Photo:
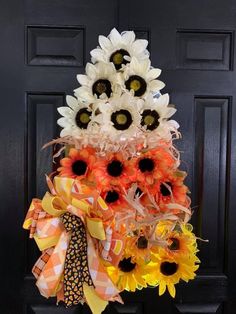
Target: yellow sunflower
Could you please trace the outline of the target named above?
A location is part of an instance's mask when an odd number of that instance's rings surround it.
[[[136,234],[133,236],[128,236],[126,239],[125,248],[125,252],[130,255],[135,257],[136,260],[146,264],[152,260],[152,261],[157,259],[153,258],[158,254],[159,250],[159,248],[157,245],[153,245],[149,239],[147,234],[141,230],[141,231]]]
[[[147,274],[148,270],[145,264],[141,263],[136,260],[131,256],[125,254],[118,264],[118,267],[111,266],[107,266],[107,271],[111,279],[118,288],[120,291],[125,290],[133,292],[137,289],[142,289],[143,287],[147,287],[147,285],[143,277]]]
[[[170,256],[175,255],[184,255],[189,254],[193,255],[198,252],[197,246],[196,237],[192,231],[192,225],[188,224],[180,223],[175,225],[171,222],[167,221],[163,221],[158,223],[156,230],[156,234],[161,238],[167,241],[167,246],[163,248],[160,248],[160,250],[165,250]],[[195,256],[197,262],[198,258]]]
[[[148,262],[150,259],[150,246],[148,242],[148,239],[143,235],[136,235],[132,237],[127,237],[126,242],[126,249],[125,247],[126,252],[128,252],[133,256],[135,256],[136,260],[139,260],[143,262]]]
[[[197,265],[195,259],[193,255],[181,256],[183,255],[174,256],[170,257],[168,254],[160,255],[160,261],[156,263],[150,263],[149,268],[149,274],[145,277],[146,281],[149,285],[154,286],[158,285],[159,291],[159,295],[163,295],[167,288],[171,296],[174,298],[176,293],[175,284],[179,283],[181,279],[187,282],[192,279],[196,276],[195,271],[198,269],[199,265]]]

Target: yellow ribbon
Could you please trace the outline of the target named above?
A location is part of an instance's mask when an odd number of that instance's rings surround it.
[[[101,299],[97,294],[94,288],[90,286],[88,286],[85,282],[83,285],[83,291],[87,302],[93,314],[101,314],[105,309],[108,304],[108,301]]]
[[[53,183],[47,176],[47,180],[51,193],[47,192],[43,197],[42,202],[39,200],[32,202],[23,226],[29,230],[34,220],[35,233],[33,233],[35,241],[41,251],[51,247],[55,247],[54,251],[48,262],[43,269],[37,281],[37,286],[39,287],[41,294],[47,297],[56,295],[61,288],[59,284],[62,280],[64,264],[68,242],[68,235],[60,224],[55,224],[55,219],[60,219],[59,217],[65,213],[68,212],[81,218],[85,224],[89,233],[92,237],[102,241],[106,239],[103,221],[110,221],[113,215],[104,201],[100,196],[86,190],[86,193],[83,193],[83,189],[76,180],[69,178],[59,177],[55,176]],[[105,308],[108,302],[102,299],[97,293],[94,288],[84,284],[83,289],[86,300],[91,309],[94,314],[100,314]],[[35,209],[46,212],[50,216],[45,218],[33,218]],[[55,271],[55,265],[61,269],[58,274]],[[58,259],[59,256],[62,259],[58,265],[55,264]],[[98,211],[98,217],[94,217]]]
[[[23,228],[27,230],[29,230],[34,219],[34,213],[36,209],[36,208],[40,210],[41,210],[41,200],[34,198],[31,203],[28,211],[24,222],[23,224]]]
[[[41,238],[36,235],[34,235],[34,239],[40,251],[42,251],[46,249],[56,245],[57,244],[60,237],[60,235],[48,237],[46,238]]]
[[[106,239],[106,235],[104,229],[102,220],[98,218],[93,218],[87,217],[86,220],[87,224],[87,228],[91,236],[100,240],[104,240]]]
[[[47,212],[49,214],[55,217],[58,217],[65,213],[67,210],[67,204],[58,196],[54,196],[47,192],[44,196],[42,200],[42,206],[43,210]]]

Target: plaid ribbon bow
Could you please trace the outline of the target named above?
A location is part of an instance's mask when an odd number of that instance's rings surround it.
[[[107,257],[112,258],[115,253],[115,260],[120,251],[119,239],[112,233],[111,244],[108,249],[106,242],[109,241],[106,234],[104,226],[108,224],[112,221],[113,217],[112,213],[101,197],[96,193],[85,192],[75,179],[70,178],[58,177],[56,176],[52,182],[48,176],[47,181],[50,191],[45,194],[42,200],[37,199],[33,199],[23,225],[24,228],[30,230],[30,237],[33,237],[42,253],[41,257],[37,261],[33,269],[33,273],[37,280],[36,284],[41,294],[46,297],[56,296],[58,301],[64,301],[68,307],[80,303],[87,302],[94,313],[101,313],[107,304],[107,301],[116,301],[124,303],[119,295],[119,291],[110,279],[99,257],[98,246],[99,241],[103,244],[101,249],[105,246],[107,250],[110,248],[109,252],[105,252]],[[121,238],[121,247],[123,242]]]

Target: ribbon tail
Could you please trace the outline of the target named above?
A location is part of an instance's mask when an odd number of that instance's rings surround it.
[[[32,273],[37,280],[43,270],[48,261],[54,250],[54,246],[43,251],[41,256],[39,258],[34,265],[32,269]]]
[[[90,286],[94,285],[93,284],[89,271],[87,259],[87,247],[86,230],[82,220],[78,217],[69,213],[67,213],[62,216],[62,220],[67,231],[70,232],[70,240],[66,254],[65,264],[64,271],[64,301],[67,307],[77,304],[84,301],[84,297],[83,284],[86,283]]]
[[[95,288],[96,293],[104,300],[109,301],[113,301],[115,300],[121,303],[123,303],[121,297],[119,296],[119,292],[120,292],[113,283],[109,277],[104,267],[100,261],[98,253],[95,248],[91,237],[88,233],[87,235],[88,251],[88,261],[89,269]]]
[[[99,297],[94,288],[95,287],[88,286],[88,285],[84,283],[83,285],[83,289],[86,300],[87,303],[91,310],[93,314],[101,314],[105,309],[108,304],[108,301],[104,300],[103,299]]]
[[[51,296],[55,296],[64,270],[64,266],[67,248],[69,243],[69,235],[64,231],[61,235],[59,240],[54,250],[45,266],[37,280],[36,284],[41,294],[42,295],[47,298]]]

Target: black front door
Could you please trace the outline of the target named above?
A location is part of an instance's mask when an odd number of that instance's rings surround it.
[[[1,95],[1,161],[0,165],[1,185],[1,273],[0,314],[45,313],[88,313],[89,309],[80,307],[69,309],[55,305],[55,300],[47,300],[40,296],[30,271],[39,254],[33,241],[29,242],[27,232],[22,230],[22,225],[31,197],[42,197],[46,189],[44,175],[53,169],[51,149],[41,151],[42,145],[58,135],[56,108],[65,104],[65,94],[72,94],[77,86],[76,74],[83,73],[86,62],[90,60],[89,51],[96,47],[99,34],[107,35],[114,26],[121,30],[134,30],[139,38],[149,39],[152,64],[163,70],[161,79],[167,84],[163,92],[168,92],[178,111],[175,118],[181,125],[182,140],[175,142],[181,153],[182,169],[189,172],[187,183],[192,192],[193,222],[198,237],[209,239],[209,243],[199,242],[201,265],[196,281],[178,286],[176,299],[172,300],[167,294],[160,298],[156,289],[146,289],[137,293],[123,293],[125,305],[111,304],[105,313],[134,313],[138,314],[167,313],[219,313],[230,314],[235,312],[236,251],[234,245],[236,238],[236,194],[236,151],[236,107],[235,102],[236,80],[234,61],[234,34],[236,26],[236,4],[229,0],[181,1],[166,0],[126,1],[58,0],[52,1],[42,0],[8,1],[1,0],[0,25],[1,47],[0,51]]]

